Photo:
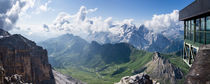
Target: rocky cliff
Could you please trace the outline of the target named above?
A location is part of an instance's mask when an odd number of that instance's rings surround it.
[[[198,53],[195,58],[195,61],[194,61],[190,70],[186,77],[186,79],[185,84],[210,84],[210,45],[205,45],[207,46],[201,46],[199,51],[198,52]]]
[[[54,76],[53,75],[51,66],[48,62],[48,60],[47,51],[41,47],[38,46],[33,42],[27,39],[22,36],[17,34],[13,35],[11,35],[7,32],[3,30],[0,29],[0,37],[1,35],[0,42],[0,64],[1,68],[0,72],[1,76],[1,83],[11,83],[15,81],[15,80],[21,82],[25,83],[42,84],[55,84]]]
[[[159,53],[155,53],[152,59],[152,61],[151,61],[147,64],[146,65],[144,69],[145,69],[144,72],[148,73],[151,77],[152,78],[161,82],[162,83],[167,84],[171,83],[169,84],[175,84],[177,79],[182,79],[183,75],[183,74],[180,69],[171,64],[170,61],[162,57],[161,57]]]
[[[123,77],[120,81],[120,82],[114,84],[159,84],[157,81],[151,80],[149,75],[142,73],[138,74],[137,74],[133,76],[129,76]]]
[[[147,63],[144,67],[139,69],[140,70],[133,71],[136,73],[141,73],[133,76],[129,76],[123,77],[119,83],[116,84],[160,84],[158,83],[165,84],[174,84],[178,83],[175,81],[178,79],[182,79],[183,75],[183,74],[180,69],[171,64],[170,61],[159,55],[161,54],[157,53],[154,53],[154,56],[153,56],[151,61]]]

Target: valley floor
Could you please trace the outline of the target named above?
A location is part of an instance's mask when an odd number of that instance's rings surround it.
[[[119,82],[121,78],[125,76],[130,76],[138,73],[140,73],[135,71],[138,71],[147,63],[152,60],[153,53],[148,53],[144,52],[140,51],[142,52],[136,52],[139,54],[134,54],[139,56],[133,56],[138,58],[135,58],[135,60],[131,60],[130,62],[117,65],[116,64],[112,64],[101,67],[91,68],[89,68],[81,66],[71,66],[63,68],[56,68],[56,70],[62,73],[70,75],[74,78],[81,80],[89,84],[111,84]],[[190,68],[182,61],[181,57],[177,56],[176,56],[173,54],[160,54],[163,56],[167,59],[169,59],[172,64],[181,69],[182,73],[183,72],[185,76]],[[178,83],[183,83],[184,79],[180,80],[177,80]]]

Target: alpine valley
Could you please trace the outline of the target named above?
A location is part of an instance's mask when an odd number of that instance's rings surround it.
[[[120,78],[125,76],[129,76],[137,74],[142,73],[148,74],[151,78],[153,82],[164,84],[169,84],[167,83],[176,84],[183,83],[184,77],[187,73],[189,68],[181,59],[181,54],[182,44],[183,40],[180,40],[182,35],[182,31],[176,31],[176,36],[169,35],[158,33],[152,32],[154,31],[149,30],[143,25],[138,28],[134,25],[125,24],[121,26],[123,33],[120,35],[112,35],[106,32],[102,33],[97,33],[91,34],[84,39],[78,36],[75,36],[71,34],[64,34],[64,35],[49,39],[45,41],[38,43],[38,45],[42,46],[47,49],[49,55],[49,61],[56,70],[64,74],[66,74],[89,84],[111,84],[119,82],[118,84],[125,84],[120,82],[125,80]],[[168,54],[163,54],[167,52]]]

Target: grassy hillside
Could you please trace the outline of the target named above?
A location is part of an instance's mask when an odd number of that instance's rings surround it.
[[[139,50],[134,50],[136,51],[133,51],[130,57],[131,59],[129,62],[120,64],[109,64],[105,66],[97,67],[93,68],[89,68],[81,66],[71,66],[63,68],[55,68],[59,71],[65,74],[68,74],[75,78],[76,78],[88,83],[89,84],[112,84],[116,82],[119,82],[120,79],[125,76],[130,76],[136,74],[135,71],[139,70],[140,69],[147,63],[152,59],[153,53],[148,52]],[[180,68],[182,72],[186,75],[189,69],[189,67],[182,61],[181,57],[177,56],[173,54],[161,54],[161,55],[170,60],[171,63],[175,65],[175,66]],[[183,83],[183,81],[184,79],[180,80],[178,80],[178,84]]]
[[[63,68],[55,68],[59,71],[65,74],[68,74],[75,78],[79,79],[86,82],[90,84],[111,84],[115,82],[118,82],[122,77],[135,74],[134,71],[142,67],[148,62],[152,59],[153,53],[149,53],[144,51],[140,51],[134,50],[136,51],[133,51],[130,57],[131,60],[128,62],[120,64],[108,64],[104,66],[95,67],[93,68],[89,68],[82,66],[71,66]]]
[[[112,84],[119,81],[122,77],[127,76],[133,75],[144,71],[144,69],[142,69],[148,62],[152,60],[153,54],[154,53],[144,51],[142,50],[138,50],[131,45],[127,44],[128,43],[106,44],[102,45],[97,43],[98,42],[93,42],[89,43],[79,37],[67,34],[57,38],[51,39],[47,41],[40,43],[40,45],[41,45],[49,51],[49,61],[55,69],[63,73],[88,83],[89,84]],[[185,75],[188,71],[188,67],[182,60],[178,53],[173,53],[171,54],[162,54],[160,55],[171,61],[171,63],[180,68]],[[178,81],[182,82],[182,79]]]

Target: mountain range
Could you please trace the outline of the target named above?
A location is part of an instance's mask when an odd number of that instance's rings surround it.
[[[38,45],[42,46],[48,50],[49,61],[56,70],[65,74],[71,75],[73,77],[81,80],[88,83],[93,84],[108,84],[112,83],[117,82],[121,79],[121,77],[128,75],[132,75],[147,71],[150,72],[155,71],[153,72],[155,73],[150,75],[153,77],[161,74],[165,74],[167,76],[160,76],[162,77],[166,79],[166,80],[154,78],[155,79],[161,82],[163,80],[163,83],[167,84],[167,82],[165,81],[171,81],[170,77],[173,78],[173,82],[174,84],[174,80],[181,80],[180,76],[183,77],[186,73],[188,69],[187,65],[182,61],[180,57],[175,54],[161,54],[157,56],[151,52],[143,51],[145,50],[140,50],[136,48],[132,45],[127,43],[109,43],[101,44],[96,41],[89,42],[83,39],[78,36],[75,36],[71,34],[67,34],[54,38],[53,38],[40,43]],[[153,66],[151,66],[158,63],[152,61],[153,57],[154,56],[158,57],[153,61],[159,60],[161,64]],[[168,67],[160,70],[157,68],[155,70],[155,67]],[[170,72],[172,72],[180,75],[174,76],[173,76]],[[167,63],[165,59],[171,60]],[[169,72],[167,72],[162,73],[162,70],[167,71]],[[161,71],[157,73],[156,73],[154,72],[156,71]],[[164,59],[159,57],[162,56],[164,57]],[[145,32],[146,32],[146,28],[145,30],[141,30]],[[184,73],[181,76],[180,73]],[[152,44],[155,45],[159,45],[157,44]],[[148,67],[147,69],[144,67]],[[154,69],[150,68],[154,67]],[[168,41],[167,38],[166,41]],[[164,35],[159,35],[162,36]],[[169,77],[168,79],[166,78]]]
[[[179,30],[181,29],[179,27],[175,27],[161,32],[159,33],[155,31],[151,30],[143,25],[142,25],[139,27],[138,27],[133,24],[124,24],[122,25],[112,25],[111,28],[114,31],[108,32],[92,32],[90,33],[86,36],[81,36],[81,38],[85,40],[90,43],[90,42],[95,41],[99,43],[100,44],[104,44],[109,43],[113,44],[118,43],[128,43],[134,46],[135,48],[152,52],[161,52],[166,53],[175,52],[182,49],[183,47],[183,30]]]

